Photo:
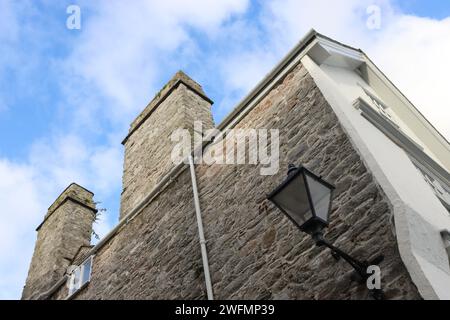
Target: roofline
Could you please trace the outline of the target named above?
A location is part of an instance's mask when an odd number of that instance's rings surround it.
[[[364,57],[383,77],[397,92],[409,104],[420,119],[430,126],[431,131],[438,135],[447,145],[450,150],[450,142],[417,108],[403,93],[368,56],[362,49],[353,47],[344,43],[335,40],[318,32],[314,29],[311,29],[298,43],[256,86],[253,90],[240,101],[237,105],[216,127],[220,130],[225,129],[241,111],[272,82],[283,69],[314,40],[320,38],[331,42],[338,45],[361,53]]]
[[[49,219],[56,211],[59,208],[63,205],[68,201],[72,201],[72,202],[81,206],[89,210],[90,210],[96,214],[99,211],[95,208],[90,206],[71,196],[67,196],[60,202],[44,219],[38,226],[35,231],[39,231],[42,226],[43,226],[45,222],[49,220]]]
[[[77,256],[81,251],[84,248],[89,248],[91,249],[95,246],[93,245],[81,245],[76,252],[73,257],[71,261],[71,265],[73,265],[73,263],[77,257]],[[89,252],[90,251],[86,252],[89,253]]]
[[[265,76],[248,95],[244,97],[230,113],[217,125],[217,129],[221,130],[227,127],[239,113],[273,81],[284,69],[288,65],[301,53],[305,50],[308,45],[318,38],[322,38],[349,49],[363,53],[361,49],[358,49],[348,45],[341,43],[318,32],[314,29],[311,29],[297,44],[294,48],[290,50],[286,56]]]
[[[73,185],[77,186],[89,193],[93,196],[96,195],[93,192],[82,186],[77,183],[73,182],[72,182],[61,192],[53,202],[47,209],[48,210],[56,203],[61,195],[62,195]]]
[[[210,99],[203,93],[182,79],[179,79],[174,82],[166,93],[162,97],[158,97],[156,100],[154,99],[148,104],[146,108],[150,106],[152,102],[156,101],[155,103],[144,117],[136,123],[134,127],[131,127],[127,135],[123,140],[121,144],[124,146],[129,139],[142,125],[158,108],[172,93],[174,91],[182,84],[188,89],[195,93],[200,97],[212,105],[215,103]],[[139,114],[138,116],[136,119],[139,119]],[[146,110],[144,109],[143,113]]]
[[[261,91],[270,83],[271,83],[276,76],[309,44],[315,39],[318,34],[314,29],[311,29],[299,42],[265,77],[258,83],[254,89],[250,91],[224,119],[217,125],[217,129],[222,130],[230,124],[235,117],[244,109],[247,104],[260,94]]]
[[[73,185],[77,186],[81,188],[94,196],[94,193],[88,189],[75,182],[73,182],[69,184],[60,194],[60,195],[62,194]]]
[[[73,182],[72,182],[61,192],[52,204],[48,207],[46,217],[45,215],[44,219],[38,226],[35,230],[38,231],[42,226],[58,208],[62,205],[68,200],[70,200],[88,208],[96,212],[98,212],[97,208],[93,208],[70,196],[68,196],[50,212],[50,209],[60,198],[70,187],[74,185],[84,190],[93,196],[95,195],[93,192],[84,187],[77,183]]]

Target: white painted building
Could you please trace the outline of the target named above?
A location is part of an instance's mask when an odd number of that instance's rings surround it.
[[[420,293],[426,299],[450,299],[450,266],[449,262],[450,240],[450,144],[424,117],[414,106],[389,80],[362,51],[339,43],[312,30],[302,41],[299,47],[307,46],[298,57],[313,77],[317,84],[339,119],[354,145],[386,194],[393,207],[395,228],[401,257]]]

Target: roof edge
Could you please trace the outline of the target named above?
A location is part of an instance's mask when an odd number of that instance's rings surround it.
[[[363,53],[363,50],[355,48],[337,41],[318,32],[314,29],[310,29],[310,31],[298,42],[296,46],[289,51],[285,56],[256,86],[250,93],[246,95],[228,115],[217,125],[217,129],[221,130],[231,123],[236,116],[244,109],[246,105],[262,92],[264,88],[272,82],[277,76],[298,54],[302,53],[311,42],[319,38],[329,41],[349,49]]]

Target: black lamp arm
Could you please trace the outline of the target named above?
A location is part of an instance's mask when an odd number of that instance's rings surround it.
[[[358,274],[362,280],[367,280],[368,276],[367,273],[367,269],[370,265],[366,262],[362,262],[352,257],[340,249],[336,247],[323,238],[323,235],[320,233],[312,235],[315,241],[317,246],[325,246],[329,248],[335,256],[342,258],[350,264]]]
[[[327,241],[323,236],[322,232],[319,232],[312,235],[312,236],[315,241],[317,246],[325,246],[329,248],[332,252],[333,257],[338,258],[342,258],[352,266],[359,276],[362,282],[366,282],[369,277],[367,270],[370,265],[377,265],[385,258],[381,255],[376,258],[371,262],[363,261],[359,261]],[[377,300],[384,300],[384,295],[383,290],[379,289],[370,290],[372,296]]]

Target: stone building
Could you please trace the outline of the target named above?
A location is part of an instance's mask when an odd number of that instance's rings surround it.
[[[386,77],[363,52],[311,31],[236,107],[216,128],[226,135],[230,129],[274,129],[279,131],[279,170],[273,175],[260,175],[263,163],[235,165],[175,163],[170,159],[174,144],[170,134],[181,128],[198,135],[193,121],[201,121],[204,128],[214,128],[210,107],[212,103],[200,85],[181,72],[177,73],[132,123],[128,135],[123,142],[125,153],[120,219],[116,227],[93,247],[89,242],[96,211],[91,192],[75,184],[70,185],[50,207],[38,231],[37,241],[22,299],[207,299],[209,278],[214,299],[370,299],[367,287],[352,280],[352,268],[343,261],[336,261],[327,249],[316,247],[311,237],[299,231],[266,197],[285,177],[288,164],[302,165],[335,185],[330,221],[325,236],[336,245],[356,257],[369,260],[380,253],[386,258],[380,263],[382,288],[387,299],[450,299],[450,233],[450,145]],[[203,226],[205,241],[199,241],[199,227]],[[205,139],[203,153],[214,145]]]

